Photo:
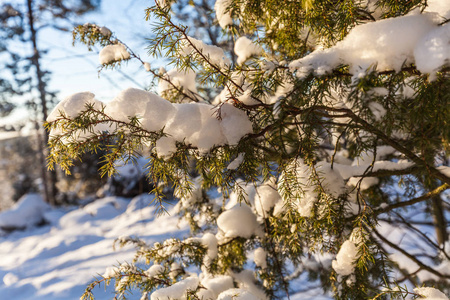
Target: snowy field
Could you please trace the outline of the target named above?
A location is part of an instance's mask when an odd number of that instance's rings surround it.
[[[171,238],[182,238],[188,235],[188,224],[180,220],[174,209],[169,210],[169,214],[157,216],[155,206],[148,203],[154,198],[150,195],[142,195],[134,198],[108,197],[97,200],[82,207],[63,208],[52,208],[42,201],[41,197],[36,195],[26,195],[11,210],[0,212],[0,228],[22,227],[27,229],[9,232],[0,231],[0,299],[32,300],[52,300],[79,299],[88,284],[93,281],[95,276],[105,273],[106,268],[133,260],[135,251],[133,247],[119,248],[113,249],[113,244],[116,238],[124,236],[138,236],[149,244]],[[291,295],[291,300],[320,300],[329,299],[315,283],[303,283],[302,293]],[[113,299],[113,284],[105,290],[104,285],[94,290],[95,299]],[[130,295],[129,299],[141,299],[141,294]]]
[[[138,236],[151,243],[169,238],[186,236],[188,227],[184,223],[180,223],[177,214],[164,215],[156,219],[155,206],[149,204],[152,198],[148,194],[131,199],[108,197],[93,202],[81,208],[57,209],[49,208],[38,196],[32,195],[24,199],[12,210],[0,213],[0,227],[14,226],[21,227],[28,225],[28,229],[7,234],[3,231],[0,240],[0,299],[34,299],[58,300],[67,299],[79,299],[87,285],[93,280],[93,276],[104,273],[106,268],[127,261],[131,261],[134,255],[134,247],[113,250],[113,241],[120,236]],[[96,299],[112,299],[112,288],[105,291],[103,286],[95,291]],[[39,226],[31,226],[32,223],[42,222],[42,217],[47,224]],[[135,295],[132,299],[139,299],[141,296]]]
[[[94,201],[82,207],[52,208],[42,201],[41,197],[36,195],[26,195],[11,209],[0,213],[0,228],[24,228],[13,232],[0,231],[0,299],[17,299],[50,300],[79,299],[87,285],[99,274],[105,274],[106,268],[133,260],[135,249],[131,247],[113,250],[114,239],[124,236],[138,236],[149,244],[171,238],[182,238],[188,236],[188,225],[180,220],[174,208],[170,208],[168,214],[156,217],[156,206],[150,204],[152,195],[142,195],[134,198],[108,197]],[[292,300],[331,299],[313,282],[308,282],[306,277],[300,276],[297,294],[290,295]],[[383,235],[404,246],[413,249],[418,249],[417,238],[410,236],[400,227],[395,228],[383,222],[379,228]],[[404,268],[412,272],[419,267],[397,252],[390,257]],[[102,286],[93,291],[96,299],[113,299],[114,286],[106,288]],[[435,269],[446,274],[450,268],[448,261],[445,261]],[[417,276],[423,281],[434,277],[423,269]],[[140,299],[140,294],[130,295],[129,299]],[[331,262],[332,257],[324,258],[323,263]],[[426,216],[416,215],[421,220]]]

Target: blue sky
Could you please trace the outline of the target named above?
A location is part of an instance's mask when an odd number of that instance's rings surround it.
[[[49,45],[52,50],[45,61],[53,72],[52,88],[59,90],[62,98],[76,92],[88,90],[96,94],[99,100],[108,100],[121,90],[129,86],[137,86],[144,87],[148,85],[150,78],[139,64],[131,62],[123,65],[121,71],[133,78],[136,83],[127,79],[117,71],[105,70],[98,77],[98,52],[101,48],[95,47],[93,52],[88,51],[86,46],[78,44],[73,48],[71,34],[56,32],[52,30],[41,37],[43,44]],[[142,56],[143,60],[151,60],[146,55],[144,38],[150,34],[150,24],[145,21],[145,8],[151,5],[153,1],[145,0],[103,0],[101,9],[97,12],[86,15],[80,23],[90,22],[110,28],[116,35],[121,40]]]
[[[63,32],[52,29],[46,29],[41,31],[38,37],[40,48],[48,50],[48,54],[41,60],[44,68],[52,72],[50,90],[58,90],[60,100],[73,93],[85,91],[93,92],[99,100],[107,102],[122,90],[128,87],[149,88],[152,79],[140,64],[132,61],[122,65],[121,71],[104,70],[99,74],[98,52],[102,49],[95,47],[90,53],[85,45],[79,43],[72,47],[72,34],[68,32]],[[143,60],[152,62],[152,58],[147,56],[145,38],[151,34],[151,23],[145,21],[145,9],[153,5],[153,0],[103,0],[100,10],[85,15],[79,20],[74,20],[81,24],[88,22],[108,27],[121,40],[132,48],[134,52],[139,54]],[[20,109],[11,116],[0,120],[0,124],[8,123],[28,118],[28,111]]]

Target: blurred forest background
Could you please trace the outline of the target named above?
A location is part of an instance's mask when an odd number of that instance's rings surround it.
[[[73,204],[82,199],[95,198],[100,193],[106,194],[111,193],[131,196],[144,188],[141,180],[143,176],[138,167],[129,169],[125,176],[131,176],[127,181],[102,178],[98,175],[98,156],[89,156],[75,166],[71,176],[67,176],[57,169],[55,173],[47,172],[45,158],[47,137],[43,127],[43,122],[48,114],[56,104],[70,94],[84,90],[91,91],[96,94],[96,98],[106,102],[110,100],[120,91],[128,87],[152,89],[152,83],[142,66],[136,65],[132,62],[115,72],[104,70],[99,74],[98,48],[94,47],[89,52],[85,45],[72,44],[72,27],[89,22],[107,27],[133,49],[145,49],[146,39],[151,36],[150,22],[145,22],[145,7],[152,5],[146,0],[78,0],[74,1],[58,0],[0,0],[0,115],[0,210],[8,209],[24,194],[34,192],[42,194],[49,203],[59,205],[69,203]],[[140,55],[144,58],[148,57],[144,51]]]

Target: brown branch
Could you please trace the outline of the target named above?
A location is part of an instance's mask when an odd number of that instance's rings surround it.
[[[395,170],[380,170],[372,171],[368,172],[363,175],[353,175],[353,177],[381,177],[396,176],[407,175],[419,170],[418,166],[413,166],[405,169]]]
[[[398,251],[407,257],[418,265],[423,269],[439,277],[444,278],[449,278],[450,280],[450,275],[446,275],[441,273],[437,271],[433,268],[429,266],[424,264],[423,262],[419,260],[413,255],[409,253],[405,250],[401,248],[397,245],[390,241],[381,234],[375,229],[372,229],[375,234],[381,241],[385,243],[390,247]]]
[[[411,199],[407,201],[400,202],[393,204],[392,204],[385,208],[377,210],[374,211],[375,214],[378,214],[390,211],[397,208],[409,206],[429,199],[438,195],[449,188],[449,184],[444,184],[434,190],[427,193],[419,197]]]

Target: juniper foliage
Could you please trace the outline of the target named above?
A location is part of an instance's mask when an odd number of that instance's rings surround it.
[[[163,96],[174,103],[199,102],[215,104],[215,117],[220,120],[222,107],[226,101],[245,113],[254,131],[243,136],[237,144],[215,145],[206,152],[187,141],[176,141],[177,150],[169,155],[159,155],[155,146],[159,139],[168,136],[164,128],[158,131],[145,130],[137,116],[130,116],[128,121],[117,120],[106,114],[104,108],[88,104],[78,116],[70,118],[62,112],[59,118],[47,124],[48,129],[61,132],[50,140],[49,167],[59,164],[68,173],[72,162],[88,151],[106,151],[101,169],[102,174],[114,174],[117,160],[132,160],[141,154],[148,158],[148,179],[153,185],[160,207],[164,211],[165,187],[173,187],[179,213],[191,223],[192,237],[149,245],[137,238],[120,238],[118,245],[135,244],[137,251],[133,264],[119,266],[90,285],[81,299],[93,299],[93,289],[97,284],[115,282],[117,299],[125,299],[132,290],[139,290],[145,300],[170,286],[189,285],[193,270],[202,273],[200,281],[184,290],[184,299],[216,298],[221,292],[207,286],[202,279],[230,277],[238,298],[247,292],[257,298],[287,298],[305,288],[320,287],[324,293],[339,299],[404,299],[409,296],[419,297],[421,292],[408,290],[407,285],[431,284],[447,292],[450,274],[441,268],[449,259],[447,224],[449,179],[448,175],[449,151],[450,82],[447,65],[442,65],[433,76],[419,71],[414,63],[405,62],[400,70],[379,70],[374,64],[360,75],[352,74],[349,65],[341,64],[325,72],[314,71],[302,75],[290,62],[315,52],[318,45],[327,48],[342,40],[358,25],[403,16],[411,12],[423,13],[428,1],[318,1],[311,0],[282,2],[268,1],[220,1],[231,20],[223,29],[223,39],[235,40],[245,34],[259,45],[259,54],[247,57],[244,63],[219,63],[206,48],[191,38],[189,24],[180,24],[171,12],[177,1],[159,1],[147,11],[148,20],[154,23],[154,37],[149,40],[148,53],[157,58],[163,57],[179,70],[196,71],[197,92],[190,91],[158,70],[148,70],[157,80],[167,82],[171,88]],[[234,199],[239,207],[250,206],[258,229],[248,234],[227,235],[225,226],[219,224],[232,209],[227,204]],[[103,36],[95,25],[74,30],[74,38],[88,45],[99,43],[104,46],[118,43],[114,36]],[[394,242],[381,229],[386,227],[392,229],[401,227],[404,233],[415,237],[416,247]],[[413,272],[394,259],[391,253],[397,253],[418,266]],[[249,258],[256,251],[262,251],[265,264]],[[111,129],[100,133],[94,129],[101,123]],[[147,265],[160,266],[160,272],[151,273]],[[350,262],[342,262],[340,256],[352,253]],[[255,271],[253,280],[244,279],[249,270]],[[429,237],[429,225],[436,229],[436,237]],[[143,60],[129,49],[132,59]],[[334,188],[340,181],[346,186]],[[269,198],[278,203],[266,204]],[[426,219],[414,218],[421,213]],[[80,133],[89,135],[80,140]],[[237,167],[227,167],[238,161]],[[420,276],[421,271],[432,276]]]

